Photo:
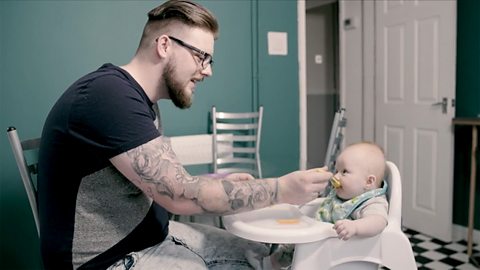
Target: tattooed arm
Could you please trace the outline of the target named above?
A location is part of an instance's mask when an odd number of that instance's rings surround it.
[[[215,214],[230,213],[243,210],[254,209],[270,205],[275,202],[276,180],[272,179],[247,181],[238,181],[225,179],[215,179],[207,177],[191,176],[181,165],[171,147],[170,140],[165,137],[159,137],[145,144],[121,154],[111,159],[112,164],[138,187],[151,198],[171,212],[177,214],[215,213]]]
[[[112,158],[111,162],[115,167],[146,194],[173,214],[187,215],[203,213],[222,214],[228,214],[265,207],[279,202],[302,203],[307,202],[315,197],[319,191],[323,190],[331,174],[308,171],[291,173],[278,179],[267,179],[244,181],[237,181],[225,178],[221,179],[215,179],[207,177],[191,176],[181,165],[171,147],[169,139],[165,137],[159,137],[151,141]]]

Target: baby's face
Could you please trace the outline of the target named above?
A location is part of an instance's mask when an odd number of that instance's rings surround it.
[[[341,183],[341,187],[336,190],[337,196],[343,199],[348,200],[361,194],[366,191],[368,175],[367,166],[363,165],[367,162],[364,155],[363,156],[357,147],[357,149],[353,148],[347,148],[341,153],[337,159],[336,164],[336,172],[335,177],[337,177]]]

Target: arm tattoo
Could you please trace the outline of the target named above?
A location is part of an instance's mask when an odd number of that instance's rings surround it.
[[[141,181],[152,185],[148,190],[150,196],[160,195],[167,196],[173,200],[180,198],[190,200],[207,213],[232,213],[244,209],[254,209],[270,205],[275,203],[276,191],[268,182],[263,180],[241,181],[236,181],[225,179],[214,179],[207,177],[191,176],[179,162],[171,146],[169,138],[161,137],[141,146],[128,151],[127,154],[135,171],[140,177]]]
[[[142,181],[149,183],[154,184],[155,190],[158,194],[165,195],[173,199],[175,195],[175,185],[174,181],[178,179],[179,171],[181,171],[185,174],[187,174],[176,158],[176,156],[171,147],[170,140],[164,136],[162,140],[156,140],[128,151],[127,154],[132,160],[132,165],[136,173],[140,176]],[[176,171],[177,178],[167,177],[172,170]]]
[[[237,182],[235,186],[231,181],[226,180],[222,180],[222,184],[225,191],[228,197],[231,210],[237,210],[241,208],[247,207],[250,209],[254,209],[257,203],[264,203],[274,197],[267,183],[264,180],[263,183],[260,181],[251,182],[249,181],[241,182]]]

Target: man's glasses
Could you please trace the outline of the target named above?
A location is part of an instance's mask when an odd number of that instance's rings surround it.
[[[188,44],[181,40],[171,36],[168,36],[170,39],[174,41],[180,45],[197,53],[202,56],[200,57],[201,63],[201,67],[204,69],[206,69],[208,65],[212,65],[213,63],[213,59],[212,55],[197,48],[193,46]]]

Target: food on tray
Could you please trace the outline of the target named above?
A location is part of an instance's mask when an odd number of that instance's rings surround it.
[[[292,218],[290,219],[276,219],[277,223],[282,224],[297,224],[301,221],[297,218]]]

